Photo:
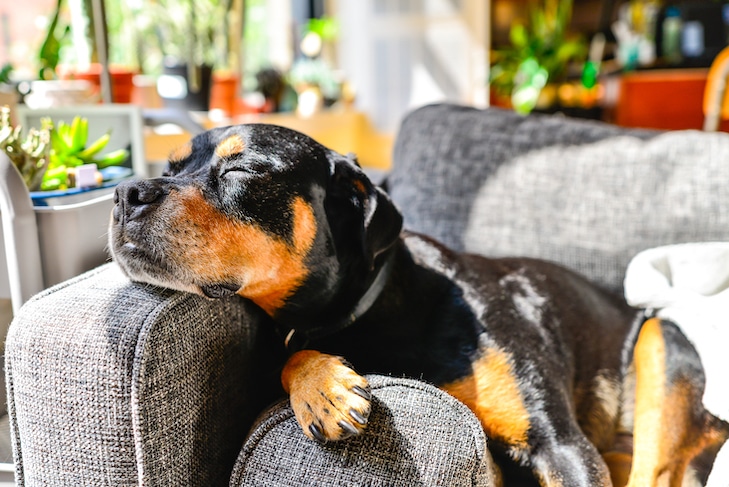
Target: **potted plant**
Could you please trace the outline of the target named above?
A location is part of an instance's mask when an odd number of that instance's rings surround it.
[[[138,159],[140,147],[117,147],[117,141],[125,138],[120,134],[105,133],[99,137],[95,123],[78,118],[69,123],[46,121],[22,134],[21,127],[11,125],[9,108],[1,108],[0,114],[0,213],[6,248],[6,263],[14,309],[33,294],[50,285],[60,282],[105,262],[107,258],[105,233],[113,203],[113,187],[119,179],[130,174],[132,169],[117,164],[128,164],[131,153]],[[128,115],[137,107],[118,105],[112,106],[74,107],[73,112],[93,114],[111,124],[116,112],[119,121],[125,115],[139,135],[132,138],[141,137],[141,121]]]
[[[51,89],[68,88],[69,90],[80,89],[81,83],[59,83],[56,79],[83,81],[87,83],[89,92],[81,101],[89,101],[91,96],[98,98],[101,91],[102,66],[100,62],[99,48],[96,41],[97,37],[93,20],[94,14],[93,0],[83,0],[75,1],[57,0],[43,41],[38,54],[40,83],[34,81],[34,90],[43,91],[43,81],[50,81]],[[137,70],[129,62],[129,66],[115,65],[109,67],[111,96],[110,101],[118,103],[130,103],[134,76]],[[73,98],[71,102],[79,102],[78,98]]]
[[[56,124],[49,118],[43,118],[41,129],[31,128],[23,138],[21,125],[13,127],[10,120],[10,109],[3,106],[0,110],[0,147],[7,155],[18,170],[32,196],[37,192],[76,189],[91,189],[119,178],[121,174],[130,175],[131,171],[111,171],[112,176],[98,172],[113,166],[118,166],[127,161],[131,153],[124,147],[102,154],[112,135],[108,132],[92,142],[88,139],[88,119],[76,116],[70,124],[60,121]],[[81,180],[79,174],[90,174],[93,179]]]
[[[206,110],[210,108],[211,90],[215,96],[214,82],[219,80],[228,85],[228,93],[236,97],[239,83],[240,50],[245,2],[241,0],[147,0],[140,3],[133,11],[136,30],[138,56],[145,72],[159,72],[158,90],[166,105],[191,110]],[[233,103],[230,99],[216,102],[232,110]],[[229,90],[232,79],[233,91]]]
[[[30,98],[28,104],[38,108],[75,103],[86,103],[99,100],[101,93],[102,66],[100,59],[93,20],[94,14],[92,0],[56,0],[55,8],[50,16],[45,36],[38,52],[38,80],[32,83],[32,89],[37,99]],[[133,78],[137,71],[133,63],[109,65],[110,84],[110,101],[116,103],[130,103],[132,98]],[[118,8],[117,3],[112,3],[113,7]]]
[[[521,113],[528,113],[536,107],[540,100],[540,94],[544,98],[544,90],[548,83],[556,83],[564,77],[571,62],[584,61],[587,54],[587,46],[584,40],[567,33],[572,11],[573,0],[539,0],[531,4],[529,11],[529,20],[526,25],[518,23],[511,28],[510,35],[511,46],[495,52],[495,61],[491,69],[491,85],[497,96],[507,97],[515,110]],[[543,103],[552,103],[550,98]]]

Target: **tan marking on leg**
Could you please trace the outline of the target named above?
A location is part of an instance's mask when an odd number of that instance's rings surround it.
[[[306,436],[315,439],[310,426],[315,425],[326,440],[336,440],[361,432],[364,428],[370,412],[370,402],[360,394],[353,391],[357,386],[363,391],[368,389],[367,381],[343,363],[341,358],[311,350],[304,350],[291,355],[282,372],[281,379],[284,389],[290,396],[291,407]],[[342,422],[346,422],[346,427],[342,427]]]
[[[666,469],[669,473],[669,486],[674,487],[681,487],[685,484],[684,479],[690,471],[689,466],[694,459],[707,449],[723,444],[727,437],[726,425],[721,425],[719,420],[706,411],[698,412],[696,408],[697,404],[701,404],[703,390],[697,390],[695,386],[684,380],[672,385],[665,401],[666,419],[664,427],[664,434],[672,429],[676,429],[671,435],[667,435],[663,442],[663,449],[666,450],[667,462]],[[675,425],[668,429],[665,425]],[[719,430],[724,426],[724,431]]]
[[[510,355],[499,349],[493,348],[487,350],[473,365],[473,374],[441,388],[468,406],[480,420],[487,435],[519,448],[527,447],[530,419],[521,394],[518,380],[514,373]]]
[[[635,418],[633,464],[628,486],[635,487],[666,485],[673,487],[681,487],[689,465],[694,458],[706,449],[722,443],[726,438],[726,427],[701,407],[702,390],[685,378],[677,377],[670,384],[666,372],[666,346],[660,319],[651,319],[644,324],[637,341],[634,356],[636,376]]]
[[[650,319],[643,325],[634,350],[634,360],[636,372],[636,395],[634,429],[634,441],[633,464],[628,485],[635,487],[648,487],[656,484],[660,467],[665,461],[660,441],[662,428],[664,427],[662,406],[666,398],[665,345],[659,319]]]
[[[230,157],[242,153],[245,149],[245,143],[241,137],[237,135],[232,135],[220,142],[216,148],[215,153],[218,157],[223,158]]]

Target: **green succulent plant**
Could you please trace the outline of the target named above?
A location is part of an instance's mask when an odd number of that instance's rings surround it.
[[[70,125],[62,121],[56,125],[48,118],[41,119],[41,129],[31,128],[24,140],[21,134],[22,128],[11,124],[9,107],[0,107],[0,147],[9,157],[20,173],[30,191],[68,189],[70,174],[73,168],[92,163],[100,169],[124,162],[129,156],[129,150],[121,149],[101,155],[101,151],[105,148],[111,138],[109,132],[88,144],[88,119],[76,116]]]
[[[116,150],[101,156],[100,152],[105,148],[110,139],[110,132],[106,133],[88,145],[88,119],[76,116],[70,125],[61,120],[55,127],[49,119],[42,120],[44,124],[50,125],[50,138],[51,144],[50,161],[41,186],[41,190],[65,189],[68,185],[69,170],[82,165],[93,163],[100,169],[113,165],[117,165],[125,161],[129,156],[129,152],[125,149]]]

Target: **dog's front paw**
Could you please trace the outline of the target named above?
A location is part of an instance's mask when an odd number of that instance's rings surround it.
[[[361,433],[366,425],[369,417],[371,396],[367,380],[352,370],[341,358],[310,350],[303,350],[292,355],[283,370],[282,381],[285,390],[289,393],[291,405],[295,415],[305,434],[310,438],[323,442],[342,439]]]

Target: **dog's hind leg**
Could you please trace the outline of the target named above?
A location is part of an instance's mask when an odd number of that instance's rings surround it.
[[[681,487],[688,468],[692,461],[705,451],[717,450],[729,435],[729,425],[713,416],[703,408],[702,401],[705,379],[698,354],[675,324],[654,318],[646,321],[641,330],[634,351],[634,362],[636,377],[633,462],[628,487],[650,487],[660,485]],[[698,473],[699,478],[706,476],[702,473]]]
[[[524,398],[524,386],[519,375],[514,372],[513,358],[506,352],[495,347],[484,350],[481,357],[472,363],[473,373],[441,388],[468,406],[479,419],[487,435],[501,451],[517,465],[529,469],[543,487],[611,487],[608,468],[596,448],[587,438],[572,415],[572,406],[567,395],[558,386],[532,393],[542,399],[528,403]],[[506,486],[511,479],[505,474]]]

